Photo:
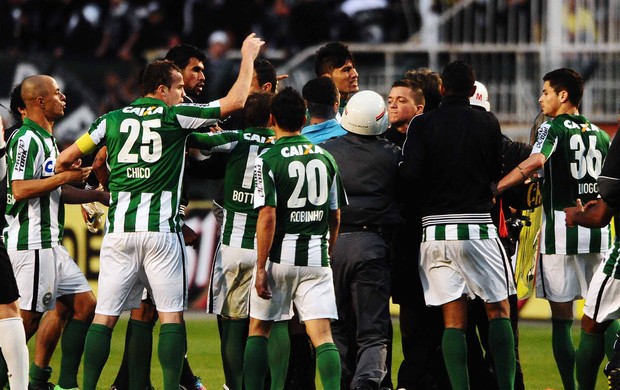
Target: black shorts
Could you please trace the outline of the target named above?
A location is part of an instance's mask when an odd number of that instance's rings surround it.
[[[19,297],[18,287],[16,281],[11,263],[5,246],[0,241],[0,304],[8,304],[16,301]]]

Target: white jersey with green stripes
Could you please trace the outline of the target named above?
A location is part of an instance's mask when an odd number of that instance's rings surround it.
[[[7,162],[8,168],[7,187],[6,226],[3,233],[6,246],[8,250],[26,250],[50,248],[59,245],[62,239],[64,230],[64,205],[61,200],[61,187],[39,197],[18,201],[14,200],[11,182],[15,180],[32,180],[43,179],[53,176],[56,159],[59,154],[55,139],[50,133],[28,118],[25,118],[23,124],[11,137],[7,146]]]
[[[150,98],[139,98],[128,106],[101,116],[89,129],[89,134],[94,144],[107,147],[107,163],[110,173],[108,185],[111,197],[106,226],[106,232],[180,232],[179,217],[178,213],[181,193],[181,180],[185,162],[186,139],[193,129],[207,127],[215,124],[220,115],[219,102],[207,104],[185,104],[169,107],[161,100]]]
[[[608,227],[601,228],[566,227],[564,208],[574,206],[577,199],[581,199],[584,206],[588,201],[599,198],[597,180],[607,155],[610,144],[610,138],[607,133],[580,115],[563,114],[539,126],[537,138],[531,153],[542,153],[547,159],[543,171],[544,181],[542,186],[543,208],[543,217],[540,253],[552,254],[606,253],[610,244],[610,236]]]
[[[256,160],[255,179],[254,206],[258,208],[262,206],[276,206],[276,225],[273,243],[269,255],[270,261],[287,265],[306,266],[329,266],[328,246],[329,226],[329,215],[331,210],[336,210],[347,203],[346,195],[341,181],[337,164],[331,154],[319,146],[313,144],[303,135],[278,138],[273,146],[261,153]]]

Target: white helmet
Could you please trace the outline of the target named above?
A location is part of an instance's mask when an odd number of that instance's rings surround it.
[[[483,108],[487,111],[490,111],[490,106],[488,93],[487,89],[484,84],[478,81],[475,81],[475,85],[476,89],[474,93],[470,98],[470,105],[478,106]]]
[[[385,132],[388,126],[388,117],[385,102],[382,96],[375,92],[370,90],[364,90],[353,95],[345,106],[341,122],[342,127],[350,132],[362,135],[379,135]]]

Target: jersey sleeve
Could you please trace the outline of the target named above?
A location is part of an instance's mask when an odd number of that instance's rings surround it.
[[[276,206],[275,187],[273,180],[273,175],[270,174],[269,168],[264,159],[260,155],[255,159],[254,176],[255,181],[254,198],[254,208],[258,208],[264,206]]]
[[[228,131],[212,132],[200,133],[194,132],[189,135],[188,140],[188,146],[212,151],[225,152],[230,152],[243,137],[241,132],[235,130],[233,131]]]
[[[28,180],[37,178],[36,167],[43,165],[43,154],[41,150],[41,146],[31,134],[23,133],[12,138],[9,146],[7,162],[8,164],[9,180]]]
[[[554,151],[556,147],[557,143],[557,135],[553,127],[550,122],[545,122],[538,128],[536,141],[532,148],[532,154],[541,153],[548,159]]]
[[[221,111],[220,110],[219,101],[215,101],[207,104],[190,103],[186,103],[171,107],[170,110],[171,113],[182,128],[189,129],[196,129],[216,125],[219,119]]]

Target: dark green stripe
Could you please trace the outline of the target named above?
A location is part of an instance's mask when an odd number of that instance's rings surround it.
[[[295,259],[294,264],[297,266],[307,266],[309,258],[308,257],[309,253],[308,252],[310,236],[305,236],[303,237],[298,237],[295,248]]]
[[[488,239],[489,237],[489,226],[486,224],[480,224],[479,227],[480,227],[480,231],[479,236],[480,234],[480,239]]]
[[[446,229],[445,225],[437,225],[435,229],[435,239],[438,240],[445,240],[446,236]]]
[[[465,224],[457,224],[457,239],[460,240],[468,240],[469,238],[469,225]]]
[[[578,232],[578,227],[566,227],[566,254],[577,254],[578,252],[579,237]]]
[[[595,228],[597,229],[590,229],[591,231],[591,235],[589,245],[589,252],[592,253],[600,253],[601,251],[601,243],[602,233],[600,228]]]

